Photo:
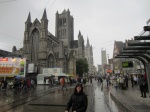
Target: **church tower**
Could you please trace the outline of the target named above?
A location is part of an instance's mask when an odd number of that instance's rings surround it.
[[[29,53],[30,55],[29,46],[29,41],[30,43],[29,38],[30,28],[32,24],[31,21],[30,11],[27,19],[25,23],[25,28],[24,35],[23,48],[24,53],[23,53],[25,58],[26,58],[28,62],[29,60]]]
[[[78,59],[84,58],[84,41],[83,36],[82,36],[80,31],[79,30],[78,39]]]
[[[37,69],[43,70],[40,68],[43,68],[47,66],[47,43],[48,27],[48,21],[46,11],[46,9],[45,9],[42,17],[41,22],[36,18],[32,24],[31,21],[31,17],[29,12],[29,14],[26,22],[25,23],[24,41],[23,51],[24,56],[27,60],[29,64],[32,63],[36,66],[41,67]]]
[[[46,10],[45,8],[41,21],[41,36],[39,40],[39,55],[38,60],[39,58],[39,63],[42,67],[46,67],[47,61],[47,42],[48,28],[48,22]]]
[[[56,19],[55,36],[61,41],[63,41],[63,45],[68,48],[69,46],[70,48],[70,43],[73,39],[74,41],[74,19],[70,14],[69,8],[67,11],[65,9],[60,15],[57,10],[56,15]]]
[[[85,58],[87,59],[89,67],[89,74],[93,74],[93,49],[91,44],[90,46],[89,39],[87,37],[87,43],[85,49]]]

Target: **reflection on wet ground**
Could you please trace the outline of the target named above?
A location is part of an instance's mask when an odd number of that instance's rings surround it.
[[[17,103],[19,102],[9,104],[9,105],[6,106],[13,107],[13,109],[10,109],[6,112],[43,112],[41,111],[48,112],[64,112],[66,104],[72,93],[73,93],[74,87],[67,87],[70,89],[66,90],[59,90],[60,87],[56,87],[53,91],[52,88],[46,87],[42,86],[44,87],[39,88],[39,92],[37,88],[37,92],[34,92],[26,98],[19,101],[22,101],[22,105],[20,102],[20,107]],[[87,112],[113,112],[121,112],[113,101],[109,95],[109,92],[106,88],[99,84],[98,85],[96,81],[93,81],[93,85],[91,85],[87,84],[84,88],[84,92],[88,95],[88,107]],[[12,100],[14,100],[19,99],[24,97],[22,96],[18,97],[13,97]],[[4,98],[2,99],[6,101],[10,98],[8,97],[6,99]],[[49,90],[44,92],[42,92],[45,90]],[[43,89],[43,91],[41,90]],[[103,89],[104,88],[104,91]],[[16,106],[18,107],[15,107]]]

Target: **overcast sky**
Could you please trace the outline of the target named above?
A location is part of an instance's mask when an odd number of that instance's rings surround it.
[[[17,49],[22,47],[23,45],[24,32],[25,26],[25,22],[27,19],[30,10],[31,15],[32,23],[37,17],[40,21],[45,7],[47,11],[47,15],[49,22],[49,31],[55,36],[55,15],[57,11],[60,13],[65,9],[70,9],[71,14],[74,18],[74,30],[75,28],[74,36],[76,40],[79,30],[80,30],[85,40],[85,45],[88,37],[91,45],[93,46],[94,65],[101,64],[101,50],[102,48],[106,49],[108,55],[109,53],[109,58],[112,58],[114,40],[119,41],[125,41],[125,39],[130,39],[140,34],[143,29],[143,26],[145,26],[147,21],[150,17],[150,0],[0,0],[0,49],[6,50],[11,52],[14,45],[18,48]]]

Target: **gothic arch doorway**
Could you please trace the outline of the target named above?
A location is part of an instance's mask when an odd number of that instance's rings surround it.
[[[48,57],[48,68],[53,68],[55,65],[55,59],[53,55],[51,53]]]

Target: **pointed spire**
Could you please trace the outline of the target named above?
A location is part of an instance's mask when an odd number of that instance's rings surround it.
[[[31,18],[30,13],[29,11],[28,17],[26,22],[30,22],[31,24]]]
[[[61,13],[66,13],[66,12],[65,8],[64,11]]]
[[[46,10],[45,8],[42,19],[47,19],[47,15]]]
[[[67,11],[68,12],[70,13],[69,7]]]
[[[87,38],[87,46],[90,45],[89,42],[88,36]]]
[[[81,35],[80,29],[79,32],[78,37],[82,36]]]
[[[57,15],[58,13],[58,9],[56,13]]]

